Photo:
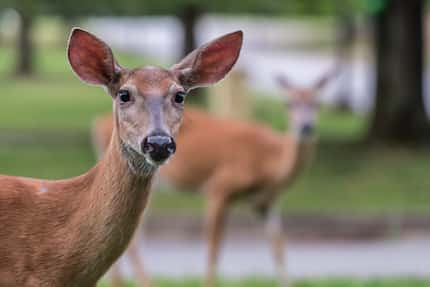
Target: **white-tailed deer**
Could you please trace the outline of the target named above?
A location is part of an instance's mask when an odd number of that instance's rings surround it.
[[[113,131],[103,160],[88,172],[76,178],[54,181],[5,176],[0,176],[0,287],[94,287],[99,279],[127,247],[147,202],[152,179],[159,165],[165,162],[175,151],[175,136],[181,122],[186,92],[193,88],[209,85],[221,80],[232,67],[238,58],[242,42],[242,32],[231,33],[215,40],[197,49],[180,62],[169,69],[154,67],[144,67],[133,69],[122,68],[115,60],[110,48],[100,40],[86,31],[76,28],[71,33],[68,49],[68,59],[74,71],[84,82],[105,87],[113,101]]]
[[[169,163],[160,168],[161,179],[180,189],[194,188],[203,191],[206,197],[207,209],[208,255],[207,262],[206,286],[213,286],[214,279],[224,224],[229,206],[236,200],[245,200],[251,202],[260,215],[266,218],[273,256],[282,284],[287,285],[284,252],[284,239],[280,209],[275,203],[281,192],[288,188],[302,169],[314,148],[315,141],[313,134],[318,112],[317,94],[336,73],[331,70],[309,88],[303,88],[292,85],[285,77],[278,77],[279,84],[286,92],[289,121],[289,130],[287,134],[279,134],[266,126],[214,117],[196,109],[188,109],[184,115],[184,121],[177,138],[178,150]],[[97,150],[103,152],[106,148],[112,128],[112,117],[108,115],[95,120],[93,134]],[[141,269],[142,263],[134,270],[140,275],[139,280],[147,282]],[[121,286],[122,279],[114,277],[115,286]],[[136,254],[130,254],[134,262],[140,262]],[[117,268],[112,274],[119,276]],[[135,245],[132,251],[127,253],[137,252]]]

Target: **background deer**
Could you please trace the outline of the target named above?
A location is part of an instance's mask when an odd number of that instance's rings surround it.
[[[277,199],[282,191],[293,183],[312,153],[315,144],[314,129],[318,113],[317,94],[336,73],[330,70],[313,85],[307,88],[297,87],[286,78],[281,76],[277,80],[286,93],[289,121],[289,131],[285,134],[280,134],[265,126],[257,124],[218,118],[196,109],[189,109],[185,112],[184,121],[177,138],[179,149],[173,158],[160,169],[161,179],[180,189],[196,188],[205,194],[207,205],[208,259],[207,263],[206,286],[213,286],[215,272],[226,215],[231,203],[237,200],[249,201],[258,213],[267,220],[267,228],[276,267],[283,285],[287,285],[284,252],[284,238],[280,211],[276,204]],[[106,146],[112,126],[112,117],[108,115],[95,120],[93,135],[96,148],[101,155]],[[142,271],[142,264],[138,263],[134,268],[141,282],[148,282]],[[117,267],[114,267],[113,280],[116,286],[122,286]],[[132,258],[132,262],[139,262],[136,252],[138,248],[134,245],[132,252],[128,252]]]
[[[60,286],[65,287],[94,287],[99,279],[126,248],[132,236],[147,202],[152,179],[158,167],[174,153],[176,145],[174,139],[181,122],[186,92],[193,88],[212,84],[223,78],[237,60],[241,48],[242,32],[236,32],[217,39],[199,48],[171,68],[145,67],[127,70],[117,64],[109,47],[93,35],[80,29],[74,29],[71,33],[68,50],[68,59],[75,73],[86,83],[103,86],[113,98],[113,125],[111,138],[105,148],[106,152],[104,159],[88,172],[76,178],[54,181],[5,176],[0,176],[0,287]]]

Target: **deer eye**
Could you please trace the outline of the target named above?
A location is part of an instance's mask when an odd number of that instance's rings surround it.
[[[177,92],[175,95],[174,99],[175,103],[179,104],[183,104],[185,100],[186,94],[185,92]]]
[[[129,91],[127,90],[119,90],[117,95],[118,95],[119,98],[121,103],[126,103],[131,101],[131,97]]]

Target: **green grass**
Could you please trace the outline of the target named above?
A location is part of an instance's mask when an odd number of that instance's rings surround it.
[[[2,80],[0,81],[3,91],[2,103],[0,106],[0,128],[12,130],[87,130],[96,115],[110,110],[111,103],[110,98],[102,89],[83,85],[76,79],[71,79],[67,80],[59,79],[54,80],[42,78],[40,79],[23,79],[18,81]]]
[[[364,280],[342,279],[323,279],[319,280],[302,280],[296,281],[291,285],[294,287],[430,287],[430,280],[426,279],[374,279]],[[233,280],[221,280],[218,285],[221,287],[276,287],[280,285],[275,280],[255,278],[255,279],[249,278],[251,279]],[[202,281],[197,279],[170,280],[166,279],[159,279],[154,282],[154,287],[197,287],[202,286]],[[102,283],[100,287],[108,287],[108,283]],[[136,287],[137,285],[129,283],[128,287]]]
[[[34,144],[30,146],[16,145],[0,145],[0,174],[5,174],[30,177],[50,179],[58,179],[65,178],[81,174],[94,164],[95,159],[89,144],[77,145],[68,145],[60,146],[48,144]]]
[[[2,90],[0,109],[0,173],[45,178],[60,178],[78,175],[93,165],[94,159],[89,141],[89,128],[94,117],[111,109],[111,100],[102,89],[84,85],[72,74],[66,62],[64,50],[51,46],[38,50],[37,66],[39,73],[35,78],[12,78],[12,50],[0,47],[0,83]],[[398,148],[366,149],[352,143],[361,138],[366,127],[366,121],[362,117],[346,113],[336,113],[325,109],[321,114],[318,130],[320,142],[314,161],[293,187],[281,198],[286,213],[313,213],[382,214],[391,213],[426,214],[430,213],[430,181],[426,180],[430,164],[430,150]],[[201,196],[193,194],[155,192],[152,201],[152,211],[200,212],[204,202]],[[255,97],[254,114],[256,121],[263,122],[278,130],[285,130],[286,124],[283,104],[278,101],[267,98]],[[127,66],[134,66],[149,62],[138,57],[120,54],[120,62]],[[22,135],[27,135],[26,140],[21,139]]]

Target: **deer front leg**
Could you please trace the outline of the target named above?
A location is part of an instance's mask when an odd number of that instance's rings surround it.
[[[120,271],[120,266],[119,261],[122,259],[120,259],[111,267],[110,282],[110,287],[125,287],[126,285],[124,278],[122,276],[121,269]],[[121,258],[125,257],[125,254],[121,257]]]
[[[137,286],[144,287],[150,287],[151,285],[150,279],[146,274],[144,270],[144,265],[139,255],[139,243],[141,238],[142,230],[142,224],[141,224],[137,231],[135,236],[130,245],[128,249],[128,256],[132,265],[133,271],[137,281]]]
[[[209,194],[208,202],[207,217],[207,226],[208,230],[207,234],[208,238],[208,251],[207,266],[205,282],[205,287],[213,287],[215,282],[217,266],[220,248],[224,227],[226,215],[227,200],[225,196],[219,194],[213,193],[215,194]]]
[[[266,226],[273,258],[278,276],[280,286],[287,287],[288,285],[288,278],[287,274],[285,254],[287,249],[286,246],[286,236],[284,233],[283,228],[282,215],[280,209],[277,207],[272,207],[268,212],[266,216]]]
[[[143,264],[139,256],[139,245],[142,226],[142,223],[138,229],[129,246],[124,254],[122,258],[126,257],[126,256],[130,259],[130,263],[132,267],[134,275],[135,275],[136,281],[137,286],[142,287],[150,287],[151,285],[150,279],[145,274]],[[111,287],[124,287],[128,286],[121,272],[119,262],[115,263],[111,270]]]

